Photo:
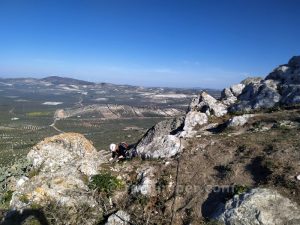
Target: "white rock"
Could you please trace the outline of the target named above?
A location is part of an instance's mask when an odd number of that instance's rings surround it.
[[[254,116],[253,114],[247,114],[239,116],[234,116],[234,117],[228,120],[227,125],[229,127],[236,127],[245,125],[248,122],[249,118],[250,118]]]
[[[181,151],[181,142],[178,136],[184,121],[184,118],[174,118],[176,119],[171,119],[160,122],[150,129],[147,132],[137,145],[136,149],[138,154],[142,157],[151,158],[166,158],[171,157],[175,155]]]
[[[187,113],[185,120],[185,125],[183,129],[183,130],[187,131],[192,130],[198,125],[202,125],[207,123],[208,122],[208,118],[206,114],[204,113],[199,112],[195,111],[191,111]]]
[[[144,158],[168,158],[174,156],[182,150],[181,146],[181,142],[179,137],[172,135],[163,135],[159,137],[156,137],[149,143],[145,145],[138,146],[137,151],[138,155],[139,155]]]
[[[243,90],[245,87],[245,85],[240,83],[241,84],[236,84],[231,86],[230,89],[231,91],[235,97],[239,96],[243,91]]]
[[[296,225],[300,224],[300,209],[297,204],[284,197],[278,193],[274,190],[258,188],[250,191],[250,192],[240,195],[236,195],[233,199],[228,201],[225,205],[221,206],[213,217],[222,223],[229,225],[279,225],[283,224]]]
[[[220,117],[226,114],[227,114],[227,106],[221,102],[217,100],[216,99],[205,92],[201,92],[197,98],[193,99],[190,105],[190,111],[196,111],[206,113],[208,116],[213,115]]]
[[[25,182],[29,180],[29,178],[28,177],[22,176],[16,183],[16,188],[18,188],[22,186]]]
[[[17,183],[19,183],[12,197],[10,204],[11,208],[18,210],[25,208],[29,208],[33,203],[45,206],[51,202],[55,202],[64,206],[79,209],[84,204],[89,206],[91,213],[97,212],[98,214],[102,212],[101,208],[87,186],[86,179],[83,177],[89,178],[93,175],[98,173],[101,164],[107,161],[101,154],[96,151],[91,142],[86,139],[83,135],[74,133],[65,133],[63,134],[54,136],[46,139],[35,146],[31,149],[27,156],[28,159],[33,162],[33,168],[39,172],[29,179],[23,178]],[[89,224],[95,223],[95,218],[89,218]],[[24,196],[29,200],[24,203]]]
[[[107,225],[130,225],[130,215],[124,211],[123,210],[119,210],[117,213],[113,214],[110,216],[109,217],[106,223],[104,224]]]
[[[155,184],[155,178],[154,169],[152,168],[143,168],[138,174],[137,178],[138,182],[138,184],[133,186],[131,194],[135,194],[139,193],[146,196],[154,196],[156,195]]]

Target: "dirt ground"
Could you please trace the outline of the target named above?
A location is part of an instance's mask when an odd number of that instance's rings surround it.
[[[300,110],[287,110],[269,113],[261,113],[250,119],[245,126],[237,128],[223,128],[212,130],[208,132],[199,130],[197,137],[184,140],[186,146],[182,154],[171,160],[169,165],[166,161],[135,162],[138,167],[142,163],[149,167],[155,167],[157,172],[157,186],[160,190],[156,197],[136,201],[128,200],[126,206],[128,212],[133,214],[134,224],[142,224],[146,221],[150,224],[215,224],[207,219],[213,212],[218,204],[232,198],[234,194],[242,193],[253,187],[268,187],[278,191],[285,196],[300,204],[300,182],[295,177],[300,174]]]

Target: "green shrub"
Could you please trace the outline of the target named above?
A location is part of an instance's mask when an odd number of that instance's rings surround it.
[[[143,207],[144,207],[149,203],[150,199],[148,196],[145,196],[141,194],[136,194],[130,197],[132,198],[131,200],[136,203],[142,206]]]
[[[123,188],[124,186],[123,182],[119,179],[108,172],[104,172],[106,173],[99,174],[92,177],[90,182],[89,184],[89,188],[92,189],[97,189],[101,192],[104,192],[110,194],[119,189]]]
[[[8,207],[9,204],[12,198],[13,193],[14,192],[10,190],[6,192],[0,196],[0,205],[1,203],[2,207],[6,207],[4,208]]]
[[[239,195],[244,193],[248,191],[249,191],[250,188],[248,186],[242,185],[236,185],[234,189],[234,195]]]
[[[20,196],[19,199],[20,201],[26,204],[30,203],[29,202],[29,201],[28,197],[24,194]]]

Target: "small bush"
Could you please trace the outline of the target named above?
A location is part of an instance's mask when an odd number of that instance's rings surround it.
[[[218,165],[220,166],[215,166],[214,169],[218,171],[218,175],[217,176],[222,179],[229,177],[233,174],[233,171],[230,165]]]
[[[20,196],[19,199],[20,201],[26,204],[30,203],[29,202],[29,200],[27,196],[27,195],[24,194]]]
[[[234,195],[239,195],[244,193],[248,191],[249,191],[250,188],[248,186],[242,185],[236,185],[234,189]]]
[[[148,204],[150,200],[149,197],[145,196],[141,194],[137,194],[133,196],[132,197],[132,201],[142,206],[143,207],[144,207]]]
[[[13,192],[14,191],[10,191],[10,190],[6,192],[0,197],[0,201],[1,205],[5,206],[4,207],[9,205],[10,202],[12,198]]]
[[[123,182],[119,179],[108,172],[104,172],[106,173],[99,174],[92,177],[90,182],[89,184],[89,188],[92,189],[97,189],[101,192],[104,192],[110,194],[119,189],[123,188],[124,186]]]

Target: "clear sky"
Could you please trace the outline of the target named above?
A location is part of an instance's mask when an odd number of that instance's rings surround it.
[[[285,63],[294,55],[300,55],[300,1],[294,0],[108,0],[0,0],[0,77],[42,77],[53,75],[73,77],[93,81],[152,86],[200,87],[221,88],[241,80],[248,76],[265,76],[277,65]]]

